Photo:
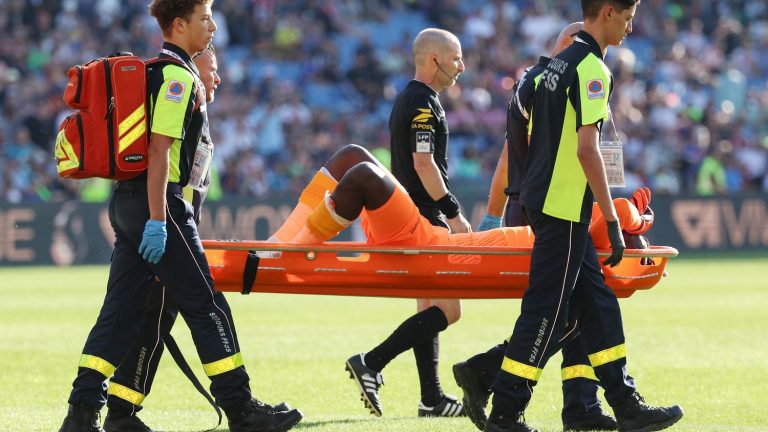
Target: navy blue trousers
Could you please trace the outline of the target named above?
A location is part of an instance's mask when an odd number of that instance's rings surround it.
[[[149,217],[146,184],[143,178],[118,183],[109,203],[109,217],[116,236],[106,295],[98,318],[87,339],[69,402],[101,407],[106,401],[106,381],[127,355],[141,358],[142,372],[151,371],[152,376],[162,349],[162,343],[136,345],[137,338],[142,330],[156,333],[147,339],[159,340],[161,334],[162,306],[156,316],[157,324],[145,326],[145,313],[151,303],[150,296],[157,296],[174,303],[190,328],[199,357],[211,380],[211,392],[220,406],[228,406],[250,399],[249,378],[242,364],[236,333],[229,306],[222,293],[215,291],[207,262],[193,217],[193,207],[182,198],[180,188],[169,185],[166,214],[168,236],[165,253],[158,264],[149,264],[138,252],[145,224]],[[136,380],[136,368],[127,368],[118,390],[129,399],[136,400],[149,391],[143,384],[152,382],[142,375]]]
[[[600,403],[597,395],[598,387],[598,381],[582,376],[571,376],[562,380],[563,401],[562,416],[565,423],[593,409],[599,409]],[[478,372],[485,388],[490,389],[494,383],[503,360],[507,342],[496,346],[490,350],[472,357],[468,361],[471,367]],[[562,350],[562,371],[573,370],[583,365],[590,365],[589,360],[579,338],[580,333],[578,327],[572,326],[566,330],[567,335],[558,345]],[[519,203],[519,198],[509,195],[505,209],[504,226],[508,227],[525,226],[529,225],[528,219]]]
[[[550,356],[559,349],[567,328],[577,325],[580,330],[580,340],[602,386],[609,404],[614,405],[626,399],[634,390],[634,381],[627,375],[622,321],[618,302],[612,290],[606,286],[595,248],[589,235],[589,226],[552,217],[531,209],[524,209],[535,235],[528,287],[522,300],[521,313],[516,322],[512,336],[507,346],[501,370],[492,388],[494,392],[493,406],[508,412],[522,412],[527,405],[540,374]]]

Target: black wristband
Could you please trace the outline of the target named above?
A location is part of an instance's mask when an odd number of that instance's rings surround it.
[[[458,201],[452,193],[448,192],[445,196],[438,200],[436,202],[441,212],[449,219],[456,217],[460,212],[460,206]]]

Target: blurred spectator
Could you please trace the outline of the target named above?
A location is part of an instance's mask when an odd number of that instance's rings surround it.
[[[214,38],[224,70],[217,102],[209,114],[224,194],[256,197],[297,190],[327,156],[344,143],[357,143],[377,151],[388,146],[387,121],[393,98],[411,78],[411,39],[422,28],[436,25],[456,33],[462,40],[468,72],[442,97],[451,126],[452,164],[456,176],[488,183],[503,141],[506,106],[514,79],[543,52],[559,28],[581,16],[578,2],[563,0],[440,0],[417,2],[330,0],[219,0],[214,9],[219,30]],[[606,59],[616,76],[612,105],[616,126],[624,144],[628,187],[647,183],[659,194],[729,191],[768,191],[768,4],[763,0],[674,1],[656,0],[641,4],[632,33],[623,46],[610,50]],[[7,202],[59,201],[84,196],[96,201],[102,195],[83,190],[88,182],[59,180],[50,159],[58,124],[70,111],[61,102],[68,67],[112,52],[129,51],[146,58],[156,55],[162,40],[147,11],[148,0],[1,0],[0,27],[7,40],[0,47],[0,195]],[[722,142],[730,142],[716,156],[705,153]]]
[[[723,156],[722,152],[718,149],[713,149],[705,156],[700,165],[697,177],[696,192],[700,195],[707,196],[724,193],[727,189],[727,185],[726,170],[722,160]]]

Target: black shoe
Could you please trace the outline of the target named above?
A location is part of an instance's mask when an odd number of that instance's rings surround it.
[[[443,397],[438,404],[432,407],[429,407],[420,402],[418,410],[418,417],[462,417],[467,416],[464,406],[460,403],[456,397],[449,395],[443,395]]]
[[[290,405],[285,402],[281,402],[271,407],[277,412],[286,412],[291,410],[292,409]]]
[[[602,431],[614,431],[618,429],[618,425],[614,418],[607,414],[598,406],[596,409],[588,411],[583,414],[568,420],[563,420],[564,432]]]
[[[463,391],[462,402],[467,415],[476,427],[481,431],[486,427],[487,417],[485,410],[491,393],[484,388],[478,375],[467,362],[461,362],[453,365],[453,372],[456,383]]]
[[[283,432],[287,431],[300,422],[303,416],[299,410],[295,409],[291,409],[287,411],[275,411],[274,407],[263,403],[255,399],[251,399],[236,406],[224,408],[228,419],[228,425],[231,432]]]
[[[361,399],[373,415],[378,416],[382,416],[382,406],[379,399],[378,390],[380,386],[384,384],[382,375],[366,366],[363,360],[365,354],[358,354],[351,357],[347,360],[345,370],[350,373],[350,379],[353,379],[361,392]]]
[[[105,417],[104,426],[104,432],[155,432],[145,424],[134,414],[132,415],[116,411],[117,410],[110,409]]]
[[[484,432],[536,432],[538,431],[528,426],[526,423],[522,412],[518,413],[503,413],[499,410],[493,408],[488,419]]]
[[[650,432],[663,430],[677,422],[682,418],[684,413],[681,407],[677,405],[666,407],[658,407],[647,405],[642,397],[636,391],[623,403],[614,407],[614,412],[618,425],[618,430],[624,432]]]
[[[69,406],[67,415],[64,420],[59,432],[104,432],[101,426],[99,409],[83,405],[70,404]]]

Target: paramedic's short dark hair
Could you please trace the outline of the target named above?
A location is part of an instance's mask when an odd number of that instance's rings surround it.
[[[581,0],[582,10],[584,19],[589,19],[596,18],[601,8],[606,4],[610,4],[620,11],[627,9],[640,2],[640,0]]]
[[[149,6],[150,14],[155,17],[164,35],[169,35],[174,19],[179,18],[186,20],[192,15],[197,4],[212,4],[214,0],[152,0]]]

